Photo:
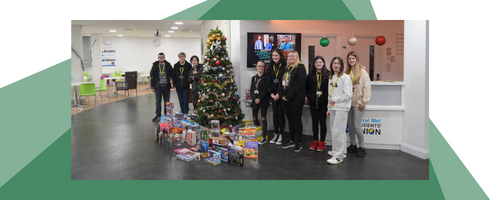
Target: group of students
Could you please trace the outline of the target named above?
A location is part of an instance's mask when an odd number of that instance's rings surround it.
[[[256,63],[257,74],[251,78],[251,91],[253,118],[255,124],[260,125],[258,114],[261,110],[261,120],[264,134],[258,144],[263,144],[267,142],[267,123],[266,116],[268,105],[272,104],[273,114],[274,134],[269,143],[277,144],[284,148],[293,148],[293,152],[298,152],[303,148],[301,143],[303,127],[301,119],[303,106],[308,100],[311,113],[314,139],[309,149],[314,151],[324,151],[326,144],[325,140],[327,131],[326,118],[330,118],[330,130],[332,138],[332,151],[328,152],[332,157],[326,161],[331,164],[337,164],[342,162],[348,153],[354,152],[359,157],[364,157],[366,154],[363,134],[361,130],[361,123],[366,104],[370,100],[371,86],[370,79],[365,67],[360,65],[358,54],[352,50],[347,56],[347,64],[344,68],[344,62],[341,57],[335,57],[330,61],[329,70],[323,56],[316,56],[313,60],[314,65],[307,75],[305,66],[300,62],[298,52],[293,50],[289,53],[286,61],[281,50],[274,48],[268,70],[263,60]],[[345,131],[347,123],[350,130],[349,134],[351,143],[349,147],[345,147],[347,143]],[[289,125],[289,133],[285,134],[284,130],[285,124],[285,115]],[[355,141],[356,135],[360,143],[357,149]]]
[[[254,123],[259,126],[262,121],[263,135],[258,144],[263,144],[267,142],[267,121],[266,117],[268,106],[272,106],[273,114],[274,134],[269,143],[279,145],[283,148],[293,148],[293,152],[298,152],[303,148],[301,143],[303,127],[301,119],[303,107],[307,98],[311,113],[314,139],[309,149],[314,151],[324,151],[327,130],[325,118],[330,117],[330,130],[332,137],[332,151],[327,152],[333,157],[326,161],[331,164],[337,164],[342,162],[348,153],[354,152],[359,157],[364,157],[366,154],[363,134],[361,130],[361,122],[366,104],[370,100],[371,86],[370,79],[365,67],[360,65],[358,55],[355,51],[348,52],[346,68],[341,57],[334,57],[331,61],[328,69],[323,56],[316,56],[313,60],[314,65],[307,75],[305,67],[300,61],[298,52],[294,50],[290,51],[286,60],[281,49],[273,49],[268,70],[265,63],[261,60],[256,63],[257,74],[251,78],[251,104]],[[156,103],[156,115],[152,122],[158,122],[161,116],[162,97],[165,103],[170,101],[170,89],[172,83],[176,89],[182,113],[189,113],[189,84],[192,84],[193,108],[197,108],[196,103],[198,99],[198,86],[203,68],[197,56],[191,56],[190,62],[186,62],[186,54],[182,52],[178,54],[179,61],[172,67],[170,63],[166,61],[163,53],[158,53],[158,60],[153,63],[150,74],[151,80],[151,89],[155,93]],[[346,124],[348,124],[351,144],[346,148]],[[289,125],[289,134],[284,133],[285,115]],[[355,139],[357,135],[360,147],[356,147]],[[261,113],[261,121],[259,121],[258,115],[259,109]]]
[[[164,53],[158,53],[158,60],[153,63],[150,73],[151,81],[151,89],[155,94],[156,104],[155,117],[153,118],[153,122],[159,121],[161,116],[161,106],[170,101],[170,95],[171,83],[175,87],[179,100],[180,107],[183,114],[188,114],[189,110],[189,98],[190,84],[192,84],[193,102],[197,102],[198,98],[198,86],[203,67],[199,62],[199,58],[195,55],[190,58],[190,62],[186,62],[186,54],[182,52],[178,54],[179,61],[172,66],[167,60],[166,62]],[[163,113],[167,115],[166,108]],[[197,104],[193,104],[195,110]],[[164,102],[162,105],[162,99],[163,98]]]

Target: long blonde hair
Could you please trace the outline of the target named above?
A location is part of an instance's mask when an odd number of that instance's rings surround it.
[[[354,51],[352,51],[347,54],[347,69],[346,74],[352,75],[349,73],[351,73],[352,67],[349,63],[349,56],[353,56],[356,58],[356,62],[354,68],[354,77],[353,84],[358,83],[361,77],[361,67],[359,63],[359,58],[358,54]]]
[[[295,64],[296,66],[300,64],[302,64],[299,58],[299,55],[297,51],[295,50],[293,50],[289,52],[287,56],[287,67],[291,67],[291,65],[288,59],[288,58],[290,54],[294,54],[296,58],[296,62]],[[305,64],[304,67],[305,69]]]

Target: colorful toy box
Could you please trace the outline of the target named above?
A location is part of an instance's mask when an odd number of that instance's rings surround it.
[[[221,154],[219,152],[212,150],[210,150],[206,153],[208,153],[206,159],[205,157],[205,162],[206,162],[215,166],[221,164]]]
[[[173,111],[174,107],[174,103],[172,102],[166,102],[166,109],[165,109],[167,113],[167,116],[172,117],[174,116]]]
[[[247,158],[258,158],[258,142],[256,141],[245,141],[244,152],[244,157]]]
[[[175,149],[174,152],[178,154],[182,154],[191,151],[189,149],[183,148],[178,148],[180,149]]]
[[[205,158],[207,157],[207,153],[209,149],[209,146],[208,141],[204,140],[201,140],[200,143],[200,155]]]
[[[174,118],[178,121],[180,121],[184,120],[184,113],[179,112],[175,112],[174,114]]]

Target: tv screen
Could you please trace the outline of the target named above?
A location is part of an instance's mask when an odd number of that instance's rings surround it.
[[[277,48],[282,50],[285,57],[285,59],[290,51],[295,50],[301,55],[301,33],[252,33],[248,32],[247,35],[247,67],[255,67],[258,60],[263,60],[266,64],[269,64],[271,57],[271,51]]]

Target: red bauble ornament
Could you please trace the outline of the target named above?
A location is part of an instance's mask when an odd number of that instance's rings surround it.
[[[381,36],[378,36],[375,40],[376,44],[380,46],[385,44],[386,42],[386,41],[385,37]]]
[[[214,92],[216,92],[216,89],[214,89]]]
[[[232,107],[232,105],[229,105],[229,107]]]
[[[202,82],[200,79],[199,82]]]
[[[223,45],[221,48],[222,49],[224,49]]]
[[[206,82],[206,79],[204,79],[204,82]]]
[[[217,80],[213,80],[213,83],[217,82],[215,81]]]
[[[225,74],[228,76],[229,76],[229,73]]]
[[[227,38],[224,38],[224,40],[227,40]]]
[[[220,61],[216,61],[215,64],[216,66],[220,66],[221,62]]]
[[[228,68],[228,70],[231,70],[231,68]]]
[[[213,100],[210,100],[210,103],[213,103]]]
[[[221,113],[221,110],[217,111],[220,113]]]

